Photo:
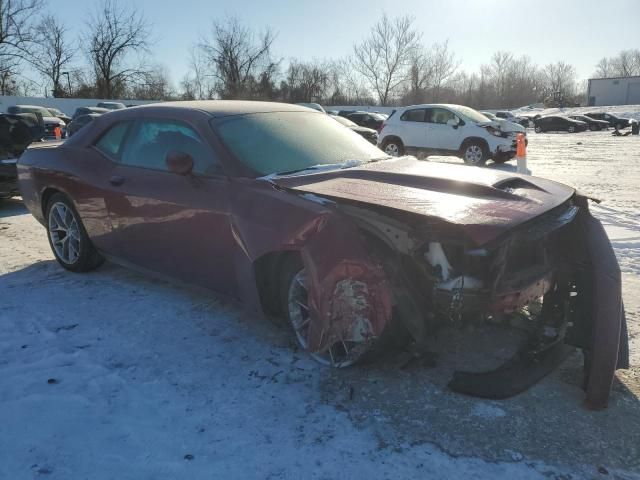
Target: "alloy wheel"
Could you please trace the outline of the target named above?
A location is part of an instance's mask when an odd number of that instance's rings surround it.
[[[61,202],[55,202],[50,209],[48,219],[49,233],[52,245],[58,258],[67,264],[72,265],[77,261],[80,255],[80,245],[81,239],[78,222],[72,210],[65,204]]]
[[[396,157],[399,156],[399,148],[397,144],[392,142],[393,143],[389,143],[386,145],[384,150],[386,154]]]
[[[304,269],[300,269],[293,277],[289,286],[288,293],[287,302],[289,313],[289,318],[299,344],[303,349],[307,350],[309,330],[311,324],[311,320],[308,302],[308,291],[306,285],[306,274]],[[311,353],[311,356],[317,361],[322,364],[338,368],[348,367],[357,361],[365,352],[367,348],[366,344],[362,342],[356,342],[348,340],[341,340],[328,348],[326,352],[320,353]]]
[[[470,164],[475,165],[481,163],[483,156],[483,152],[482,148],[478,145],[469,145],[465,150],[465,161]]]

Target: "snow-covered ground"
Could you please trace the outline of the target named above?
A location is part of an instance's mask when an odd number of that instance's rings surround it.
[[[43,230],[16,200],[0,204],[0,479],[48,478],[52,479],[349,478],[507,478],[512,479],[640,478],[640,294],[640,137],[612,137],[607,131],[576,134],[530,134],[529,167],[533,173],[577,186],[580,190],[604,201],[593,210],[605,222],[624,272],[624,297],[630,326],[633,369],[619,374],[608,410],[594,413],[581,408],[580,356],[574,353],[559,369],[523,395],[504,401],[488,401],[456,395],[445,388],[448,377],[439,369],[422,364],[401,369],[393,358],[370,365],[335,371],[318,366],[296,348],[290,334],[209,293],[152,279],[108,263],[92,274],[78,275],[64,271],[54,262]],[[460,161],[442,156],[431,161]],[[498,168],[516,169],[509,163]]]

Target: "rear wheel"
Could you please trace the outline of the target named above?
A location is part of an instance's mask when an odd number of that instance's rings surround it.
[[[95,269],[103,263],[104,259],[95,249],[88,236],[78,214],[69,199],[64,194],[56,193],[49,200],[46,211],[48,239],[56,260],[66,269],[76,272],[85,272]]]
[[[485,145],[478,141],[471,141],[464,144],[462,148],[462,157],[465,163],[469,165],[476,166],[480,166],[484,165],[488,158],[488,151]]]
[[[569,133],[574,133],[576,131],[574,126],[572,125],[567,128],[569,129],[567,129]]]
[[[286,265],[282,276],[281,293],[282,310],[293,330],[298,343],[302,349],[308,350],[308,339],[311,320],[308,300],[307,279],[306,272],[299,258],[292,258]],[[323,353],[309,353],[313,358],[321,364],[331,366],[335,368],[343,368],[365,359],[365,355],[373,349],[375,342],[363,340],[359,341],[344,339],[333,344]]]
[[[385,153],[391,156],[396,156],[394,157],[400,156],[404,154],[404,145],[400,140],[396,138],[386,139],[383,143],[382,148]]]

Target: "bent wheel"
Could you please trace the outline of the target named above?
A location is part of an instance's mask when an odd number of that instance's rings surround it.
[[[304,268],[297,263],[293,268],[289,268],[285,280],[284,296],[285,304],[285,313],[293,329],[299,344],[303,349],[308,350],[308,337],[311,320],[308,302],[308,293],[306,285],[306,274]],[[324,353],[309,353],[315,360],[322,364],[338,368],[343,368],[352,365],[364,357],[371,347],[371,342],[359,342],[345,339],[337,342],[330,346]]]

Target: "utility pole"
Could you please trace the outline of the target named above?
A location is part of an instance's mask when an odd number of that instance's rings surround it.
[[[73,96],[72,95],[72,92],[70,80],[70,75],[68,71],[61,72],[62,75],[66,75],[68,82],[69,93],[69,97]]]

